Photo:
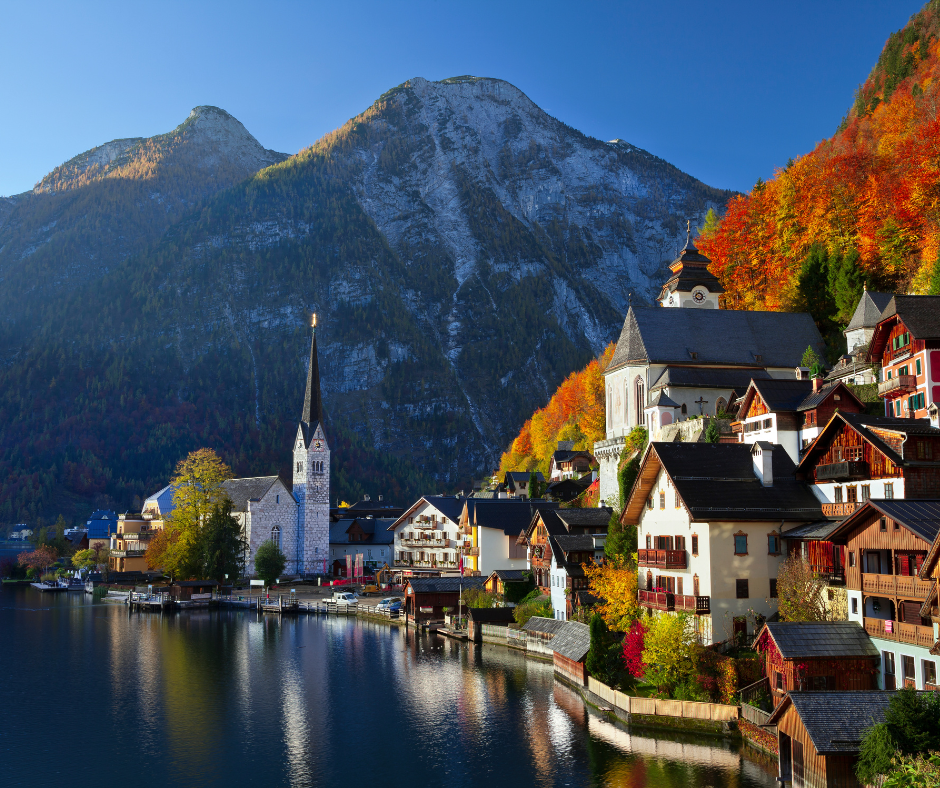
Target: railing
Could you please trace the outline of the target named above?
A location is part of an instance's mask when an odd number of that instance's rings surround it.
[[[687,567],[687,552],[684,550],[654,550],[640,549],[638,552],[638,566],[657,567],[671,569],[683,569]]]
[[[822,503],[822,509],[823,515],[827,517],[845,517],[851,515],[854,511],[862,506],[863,502],[850,502],[846,503]],[[818,470],[817,477],[818,479]]]
[[[444,539],[401,539],[400,543],[405,546],[412,547],[448,547],[450,540]]]
[[[865,479],[869,477],[869,466],[867,461],[859,460],[853,461],[845,461],[826,464],[817,466],[815,473],[816,481]]]
[[[899,375],[891,379],[883,381],[878,384],[878,393],[880,397],[894,392],[901,393],[910,392],[916,390],[916,376],[912,375]]]
[[[145,555],[146,550],[114,550],[109,553],[113,557],[141,557]]]
[[[900,596],[926,600],[933,588],[933,581],[923,581],[914,576],[889,575],[868,573],[862,573],[862,592],[892,597]]]
[[[590,676],[587,679],[587,689],[612,707],[628,714],[635,715],[663,716],[716,721],[738,720],[739,710],[737,706],[673,700],[629,696],[610,687]],[[556,665],[556,672],[560,668]]]
[[[680,595],[674,595],[674,610],[677,612],[681,611],[701,614],[710,612],[710,597],[706,596]]]
[[[870,636],[930,648],[935,642],[932,626],[928,627],[920,625],[903,623],[896,621],[887,621],[865,617],[864,622],[866,631]]]
[[[480,556],[480,550],[479,546],[472,546],[467,548],[466,549],[466,555],[473,556]]]
[[[654,609],[665,611],[673,611],[675,607],[675,595],[667,592],[643,591],[643,590],[638,591],[639,604]]]
[[[740,421],[735,421],[731,423],[732,433],[735,434],[743,432],[744,427],[744,423]]]

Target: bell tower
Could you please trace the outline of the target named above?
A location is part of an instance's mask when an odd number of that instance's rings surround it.
[[[690,222],[687,221],[687,243],[679,257],[670,266],[672,275],[663,286],[658,300],[663,307],[700,308],[719,308],[719,295],[725,291],[716,276],[709,271],[707,267],[712,261],[696,249],[692,241]]]
[[[328,568],[329,540],[330,452],[325,433],[319,372],[316,333],[316,313],[311,318],[312,334],[310,356],[302,415],[294,443],[293,493],[298,502],[297,543],[297,572],[303,574],[326,573]]]

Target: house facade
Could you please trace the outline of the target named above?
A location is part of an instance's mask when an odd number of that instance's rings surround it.
[[[556,450],[553,454],[550,462],[549,477],[549,482],[557,482],[562,480],[579,478],[597,467],[597,462],[591,453],[585,450],[574,450],[574,442],[569,441],[565,442],[559,442]]]
[[[394,569],[401,570],[406,576],[425,574],[439,575],[446,573],[459,574],[463,565],[463,548],[470,548],[469,541],[460,525],[461,515],[468,499],[458,496],[424,496],[386,528],[394,534]]]
[[[782,447],[760,442],[754,444],[652,443],[648,446],[621,520],[624,526],[638,527],[639,603],[647,611],[663,613],[684,612],[694,614],[695,629],[704,644],[753,636],[754,614],[769,617],[775,610],[776,578],[783,558],[782,528],[822,520],[821,505],[807,484],[794,479],[795,466]]]
[[[361,517],[341,520],[330,525],[330,569],[334,576],[348,576],[349,562],[346,557],[351,557],[351,562],[355,565],[355,557],[361,555],[363,569],[376,570],[387,564],[391,567],[394,562],[394,532],[389,530],[396,518],[383,518]]]

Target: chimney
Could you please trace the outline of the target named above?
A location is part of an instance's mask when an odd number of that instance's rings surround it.
[[[812,389],[814,394],[818,392],[822,386],[824,380],[822,376],[818,375],[812,378]]]
[[[754,472],[757,477],[765,487],[773,486],[773,478],[772,461],[774,445],[768,442],[762,441],[758,441],[753,444],[752,453]]]

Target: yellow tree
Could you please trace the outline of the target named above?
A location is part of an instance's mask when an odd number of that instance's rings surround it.
[[[604,601],[597,607],[597,611],[611,630],[625,632],[637,618],[639,613],[637,594],[638,584],[636,564],[619,556],[615,557],[601,565],[590,563],[584,564],[585,573],[589,583],[590,593]]]
[[[213,507],[222,503],[227,497],[222,484],[233,475],[229,468],[212,449],[203,448],[192,452],[177,464],[171,483],[174,489],[172,511],[165,519],[165,536],[156,541],[154,555],[148,550],[147,561],[150,566],[158,565],[173,577],[186,578],[195,576],[201,570],[200,549],[200,535],[202,523],[211,513]]]

